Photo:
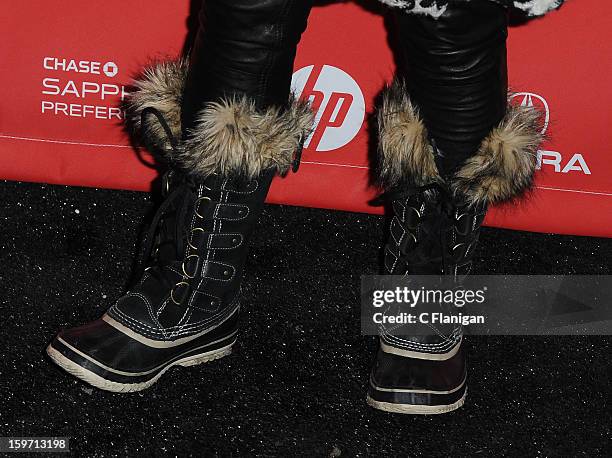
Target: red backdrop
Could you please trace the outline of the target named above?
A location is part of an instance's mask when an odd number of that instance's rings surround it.
[[[144,0],[109,0],[102,2],[24,0],[3,5],[3,30],[0,127],[0,178],[87,186],[148,190],[156,172],[135,153],[121,127],[122,112],[117,108],[132,76],[151,58],[179,55],[186,36],[189,0],[152,3]],[[612,9],[598,8],[599,0],[570,1],[560,11],[510,30],[509,51],[510,81],[518,103],[535,104],[545,109],[549,117],[548,134],[551,140],[541,147],[536,194],[518,208],[491,210],[485,222],[493,226],[561,233],[612,236],[612,162],[608,156],[612,87],[607,80],[612,71],[610,52]],[[367,120],[373,110],[373,99],[393,73],[394,67],[382,16],[350,2],[317,7],[312,12],[308,29],[300,45],[294,73],[294,88],[317,103],[319,123],[305,150],[300,173],[275,181],[269,202],[378,213],[380,209],[367,205],[375,192],[367,186]]]

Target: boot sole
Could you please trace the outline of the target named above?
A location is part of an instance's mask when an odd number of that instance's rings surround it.
[[[46,351],[49,357],[58,365],[72,375],[89,384],[95,387],[106,391],[123,393],[140,391],[150,387],[167,371],[172,367],[176,366],[189,367],[204,363],[210,362],[231,354],[234,342],[224,347],[210,351],[185,357],[172,362],[165,366],[154,376],[150,379],[146,381],[138,383],[121,383],[108,380],[93,372],[83,367],[72,360],[65,356],[51,345],[47,347]]]
[[[448,413],[458,409],[464,405],[465,400],[467,393],[467,389],[462,397],[455,402],[447,405],[421,405],[403,404],[384,402],[375,400],[368,395],[366,400],[367,404],[376,409],[383,411],[394,413],[418,415],[432,415]]]
[[[367,404],[379,410],[396,413],[423,415],[431,415],[447,413],[456,410],[464,405],[467,392],[466,378],[462,383],[453,389],[445,391],[422,389],[384,388],[378,386],[371,380],[366,400]]]

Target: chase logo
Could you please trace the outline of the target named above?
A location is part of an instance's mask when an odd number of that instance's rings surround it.
[[[331,151],[342,147],[350,142],[357,134],[361,128],[365,117],[365,101],[361,89],[354,79],[346,72],[336,67],[329,65],[316,66],[310,65],[297,70],[293,75],[291,87],[296,96],[305,100],[309,100],[315,113],[315,126],[313,132],[305,142],[304,147],[312,151]]]
[[[104,63],[103,70],[104,74],[108,77],[113,77],[117,75],[118,71],[118,66],[113,62],[110,61],[105,64]]]

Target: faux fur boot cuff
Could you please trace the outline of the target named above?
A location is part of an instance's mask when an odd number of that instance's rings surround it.
[[[292,99],[285,110],[275,107],[262,111],[257,110],[252,102],[245,97],[232,99],[226,99],[207,105],[198,112],[195,126],[182,140],[181,119],[181,102],[188,64],[184,61],[160,63],[145,70],[141,79],[133,82],[137,90],[131,94],[128,103],[129,120],[146,144],[155,146],[171,164],[202,178],[214,173],[220,173],[226,176],[238,176],[246,178],[254,178],[266,169],[276,169],[279,174],[285,174],[291,166],[295,152],[310,132],[313,122],[313,114],[308,102]],[[160,123],[153,117],[145,126],[141,126],[141,111],[148,107],[154,108],[162,114],[178,144],[173,148]]]
[[[532,108],[509,105],[505,116],[481,143],[477,152],[463,163],[448,183],[453,192],[460,195],[473,205],[503,203],[520,196],[532,187],[537,160],[537,149],[543,138],[540,112]],[[381,109],[378,113],[379,135],[379,161],[376,176],[379,185],[386,190],[404,186],[422,186],[435,181],[443,182],[435,163],[433,149],[428,139],[427,130],[415,106],[411,102],[404,85],[397,80],[384,91]]]

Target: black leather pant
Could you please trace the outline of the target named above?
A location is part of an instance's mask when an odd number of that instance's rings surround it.
[[[406,81],[411,98],[417,105],[430,135],[444,157],[436,157],[440,173],[448,175],[468,157],[475,153],[481,141],[505,114],[507,99],[507,72],[506,59],[507,13],[505,8],[488,1],[473,1],[468,3],[449,6],[443,15],[436,20],[428,17],[406,14],[395,14],[401,59],[398,72]]]
[[[419,107],[429,132],[444,156],[437,161],[442,173],[449,172],[476,151],[480,142],[505,113],[507,87],[506,58],[507,15],[505,9],[485,0],[450,6],[438,20],[426,16],[396,12],[400,54],[403,58],[398,74],[406,79],[412,98]],[[287,102],[296,48],[307,22],[313,0],[205,0],[200,15],[201,25],[190,58],[190,70],[183,99],[182,121],[185,128],[192,126],[197,112],[202,105],[225,96],[248,96],[260,109],[273,105],[282,106]]]
[[[287,103],[297,45],[306,26],[312,0],[204,0],[200,15],[200,29],[190,56],[190,69],[183,98],[182,121],[185,129],[193,125],[197,111],[205,103],[217,100],[222,97],[247,96],[261,109],[274,105],[282,106]]]

